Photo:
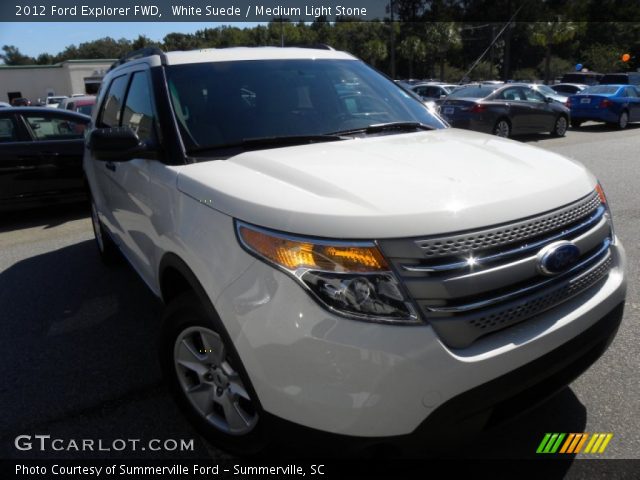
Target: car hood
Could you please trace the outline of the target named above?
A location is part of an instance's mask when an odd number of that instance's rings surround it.
[[[177,181],[179,190],[203,204],[246,222],[287,232],[335,238],[369,239],[427,235],[484,227],[523,218],[560,207],[586,195],[594,189],[596,181],[580,164],[550,152],[510,140],[463,130],[445,129],[427,132],[375,136],[325,143],[246,152],[225,160],[207,161],[180,167]]]

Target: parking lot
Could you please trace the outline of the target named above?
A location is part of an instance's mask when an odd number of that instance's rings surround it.
[[[37,453],[16,451],[13,440],[17,435],[44,433],[63,438],[87,438],[194,439],[194,451],[159,452],[146,450],[120,452],[117,456],[186,458],[212,456],[217,459],[225,455],[204,442],[182,416],[163,386],[156,355],[157,320],[162,307],[127,264],[106,268],[100,262],[95,249],[88,210],[82,206],[62,207],[0,216],[0,346],[2,353],[0,395],[0,454],[1,458],[76,457],[78,452]],[[628,256],[629,287],[625,315],[619,334],[607,353],[584,375],[557,396],[535,410],[490,433],[465,454],[486,458],[531,457],[545,432],[612,432],[614,436],[604,458],[640,458],[640,433],[638,362],[640,355],[640,243],[640,125],[620,131],[598,124],[587,124],[578,130],[573,129],[562,139],[539,134],[519,139],[583,162],[601,180],[613,211],[617,235],[623,240]],[[111,456],[111,452],[96,452],[96,456]]]

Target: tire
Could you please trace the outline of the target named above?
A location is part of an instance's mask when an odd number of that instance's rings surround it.
[[[579,120],[571,120],[571,126],[574,128],[580,128],[583,122]]]
[[[628,126],[629,120],[629,116],[627,111],[623,110],[620,114],[618,119],[617,126],[620,129],[624,129]]]
[[[113,265],[119,262],[121,257],[117,246],[113,241],[104,227],[98,216],[94,200],[90,196],[92,225],[99,255],[102,262],[106,265]]]
[[[511,126],[509,122],[506,118],[500,118],[496,123],[493,130],[494,135],[505,138],[509,138],[511,131]]]
[[[552,129],[551,135],[557,137],[561,137],[565,136],[568,126],[568,120],[564,115],[560,115],[555,121],[553,131]]]
[[[236,455],[255,455],[263,451],[267,445],[264,415],[236,354],[221,326],[220,318],[212,318],[193,291],[179,296],[167,306],[163,320],[159,355],[165,379],[174,397],[184,413],[200,433],[217,446]]]

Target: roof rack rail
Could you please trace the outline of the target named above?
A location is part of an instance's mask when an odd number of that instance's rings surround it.
[[[120,65],[138,59],[155,55],[159,55],[163,64],[166,64],[166,56],[163,50],[157,47],[146,47],[131,52],[112,64],[109,71],[115,68]]]
[[[329,50],[334,51],[335,49],[329,45],[321,43],[316,43],[318,44],[309,44],[295,45],[291,45],[292,47],[301,48],[316,49]]]

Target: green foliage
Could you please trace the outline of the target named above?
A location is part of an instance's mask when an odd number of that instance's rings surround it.
[[[0,54],[0,57],[6,65],[23,65],[32,64],[36,61],[31,57],[26,56],[20,53],[17,47],[10,45],[6,45],[2,47],[3,54]]]
[[[505,22],[451,22],[452,16],[468,18],[486,15],[507,19],[522,2],[518,0],[464,0],[395,0],[388,5],[393,5],[394,23],[390,22],[390,10],[385,20],[360,22],[346,17],[332,23],[321,17],[310,23],[275,19],[267,24],[242,29],[238,24],[203,29],[191,34],[176,32],[168,34],[160,41],[154,41],[142,34],[133,40],[104,38],[69,46],[56,55],[41,54],[34,58],[24,55],[14,46],[4,46],[0,58],[8,65],[51,64],[72,59],[118,58],[133,50],[156,45],[166,51],[241,46],[286,46],[324,44],[349,52],[387,73],[395,66],[396,77],[433,77],[457,82],[487,48],[496,34],[503,28]],[[573,19],[584,19],[584,22],[515,22],[502,36],[470,75],[471,79],[482,79],[523,76],[530,77],[533,69],[537,69],[534,77],[552,79],[571,69],[578,62],[601,72],[622,71],[640,67],[640,23],[588,21],[602,11],[595,0],[568,1],[552,0],[545,2],[525,2],[520,17],[548,19],[564,14]],[[629,51],[633,58],[628,64],[621,63],[620,55]],[[610,4],[616,0],[601,0]]]
[[[628,65],[621,61],[622,50],[613,45],[599,44],[594,44],[584,50],[583,54],[580,61],[586,67],[593,71],[606,73],[611,72],[625,71],[628,69]]]

